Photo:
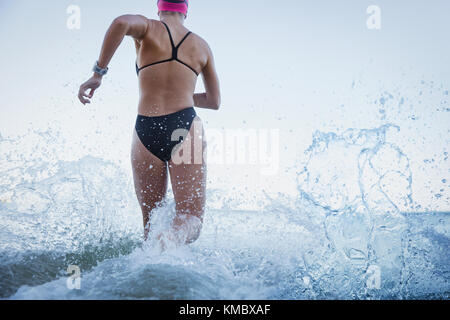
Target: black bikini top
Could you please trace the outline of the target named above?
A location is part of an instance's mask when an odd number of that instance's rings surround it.
[[[178,59],[178,50],[181,45],[187,38],[191,33],[192,32],[188,32],[185,36],[180,42],[177,46],[175,46],[170,30],[166,23],[165,23],[161,21],[167,29],[172,47],[172,57],[169,59],[149,64],[139,68],[136,62],[136,71],[138,75],[140,71],[148,67],[163,63],[169,62],[172,61],[176,61],[184,65],[190,69],[198,76],[199,74],[197,71],[190,66],[184,62]]]

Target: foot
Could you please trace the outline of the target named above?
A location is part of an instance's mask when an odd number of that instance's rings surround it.
[[[178,235],[172,230],[165,230],[167,231],[160,232],[156,237],[157,242],[161,250],[161,251],[165,251],[169,249],[170,248],[175,248],[179,247],[184,244],[183,243]]]
[[[163,251],[167,250],[169,248],[175,248],[195,242],[199,237],[202,228],[202,224],[201,220],[194,216],[182,215],[184,216],[178,216],[174,219],[173,226],[170,230],[166,230],[157,234],[156,238],[158,243]]]

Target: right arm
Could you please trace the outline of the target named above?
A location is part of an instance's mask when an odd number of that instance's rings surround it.
[[[214,58],[211,50],[208,45],[208,59],[206,65],[202,71],[202,75],[206,93],[194,94],[194,107],[216,110],[220,109],[221,99],[220,88],[219,81],[215,66]]]
[[[144,38],[148,28],[148,21],[144,16],[136,15],[123,15],[114,20],[108,30],[104,39],[98,62],[99,67],[106,68],[109,64],[113,56],[123,40],[125,36],[129,36],[139,40]],[[90,100],[93,96],[96,89],[100,87],[102,81],[102,77],[94,73],[92,77],[80,86],[78,97],[82,104],[90,103]]]

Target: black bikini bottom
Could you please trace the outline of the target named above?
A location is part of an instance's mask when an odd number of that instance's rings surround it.
[[[138,115],[137,118],[135,128],[138,136],[145,147],[154,155],[164,162],[170,161],[175,147],[181,143],[185,139],[189,132],[192,124],[196,116],[196,113],[193,107],[191,107],[169,115],[154,117],[149,117]]]

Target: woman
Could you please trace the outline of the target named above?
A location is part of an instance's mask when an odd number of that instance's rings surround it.
[[[218,110],[220,105],[220,89],[212,52],[205,40],[187,30],[184,25],[188,9],[188,1],[160,0],[158,5],[160,21],[148,19],[139,15],[124,15],[115,19],[106,34],[99,59],[94,68],[94,75],[80,87],[78,99],[84,104],[89,103],[96,89],[100,87],[102,78],[108,70],[107,66],[125,36],[133,36],[137,54],[136,70],[139,78],[140,98],[136,123],[133,138],[131,157],[136,194],[142,210],[145,240],[149,238],[151,212],[163,202],[166,194],[169,174],[176,204],[176,216],[170,229],[155,236],[165,245],[168,240],[179,245],[191,243],[198,239],[202,226],[205,207],[206,167],[205,156],[206,144],[201,119],[197,116],[193,107]],[[194,94],[198,74],[202,74],[206,93]]]

